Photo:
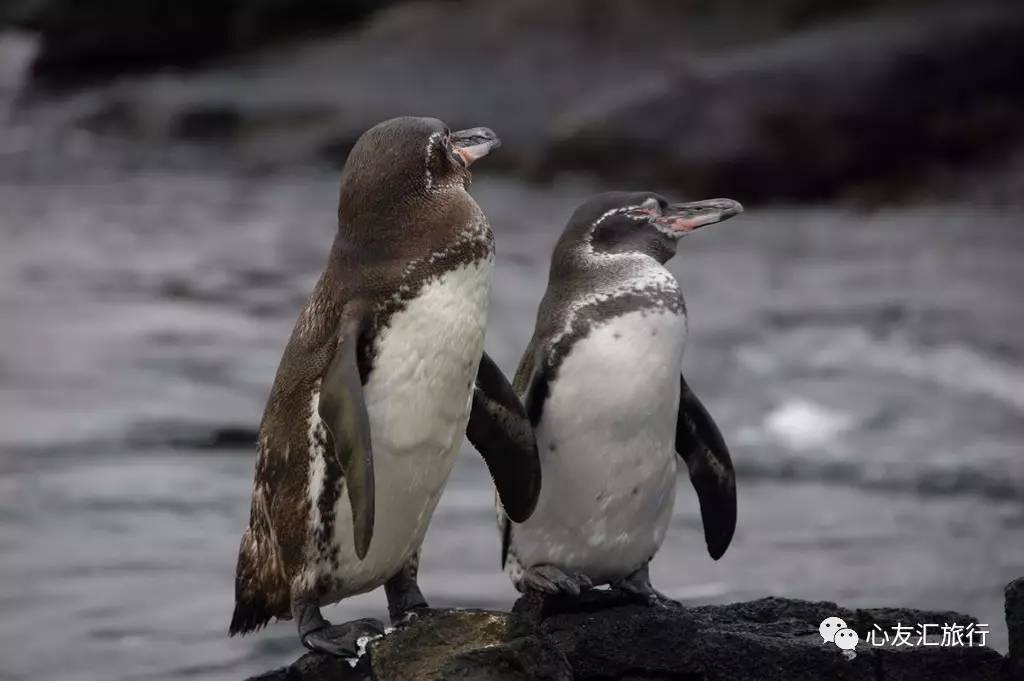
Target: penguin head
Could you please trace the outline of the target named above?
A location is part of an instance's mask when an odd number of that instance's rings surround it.
[[[575,210],[562,241],[585,242],[597,253],[643,253],[665,263],[674,255],[680,238],[704,226],[726,220],[742,212],[742,205],[732,199],[714,199],[683,203],[671,203],[659,194],[652,192],[609,192],[593,197]]]
[[[464,190],[471,180],[470,166],[501,143],[491,129],[481,127],[453,132],[437,118],[401,117],[382,122],[365,132],[357,141],[348,155],[342,174],[339,210],[339,218],[342,223],[352,223],[359,219],[385,219],[394,208],[412,201],[437,199],[452,191]]]

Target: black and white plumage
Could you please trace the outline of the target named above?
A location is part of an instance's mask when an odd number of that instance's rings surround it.
[[[351,151],[342,174],[337,235],[326,267],[297,323],[280,364],[261,425],[250,521],[241,541],[236,576],[236,602],[230,633],[255,630],[273,618],[296,618],[302,643],[315,650],[341,655],[354,654],[357,636],[382,629],[374,620],[331,627],[318,612],[320,606],[385,585],[393,619],[426,604],[415,582],[420,546],[466,430],[492,470],[500,496],[518,519],[527,518],[539,491],[539,469],[532,432],[514,392],[483,351],[494,246],[493,235],[484,214],[467,191],[470,164],[498,144],[496,136],[484,127],[452,133],[436,118],[400,118],[381,123],[364,134]]]
[[[683,460],[699,498],[709,553],[717,560],[730,544],[736,521],[735,483],[730,455],[716,425],[680,374],[687,329],[686,307],[677,280],[664,265],[674,254],[679,237],[701,226],[726,219],[742,211],[739,203],[726,199],[672,205],[656,194],[613,192],[594,197],[575,211],[554,251],[547,290],[539,309],[535,331],[513,382],[534,428],[545,482],[534,514],[524,523],[511,522],[498,503],[503,565],[519,590],[577,594],[593,585],[614,584],[654,602],[666,600],[650,586],[647,565],[663,543],[672,512],[678,463]]]

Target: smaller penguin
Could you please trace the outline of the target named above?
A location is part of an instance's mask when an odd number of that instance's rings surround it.
[[[498,521],[502,539],[502,563],[518,591],[578,596],[581,590],[608,583],[650,604],[675,604],[652,587],[647,566],[664,540],[674,507],[677,456],[683,460],[699,499],[707,548],[713,559],[721,558],[730,543],[736,524],[735,480],[730,454],[716,424],[680,373],[687,328],[686,308],[678,282],[664,264],[675,254],[679,238],[703,226],[720,222],[743,212],[740,204],[728,198],[672,204],[656,193],[610,192],[593,197],[575,211],[555,248],[546,292],[539,309],[534,333],[513,381],[536,435],[544,484],[534,513],[526,522],[511,522],[498,500]]]

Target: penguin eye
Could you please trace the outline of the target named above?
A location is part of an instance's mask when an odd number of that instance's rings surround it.
[[[647,222],[656,216],[657,205],[653,199],[649,199],[639,206],[635,206],[626,212],[627,217],[635,221]]]

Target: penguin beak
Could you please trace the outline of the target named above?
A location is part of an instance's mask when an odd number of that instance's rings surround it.
[[[461,160],[465,167],[469,167],[476,161],[485,156],[492,150],[500,146],[500,140],[493,131],[485,127],[477,127],[452,133],[451,138],[452,149]]]
[[[720,198],[686,203],[672,204],[665,210],[662,216],[655,218],[654,222],[668,231],[684,234],[693,231],[703,226],[720,222],[728,219],[743,212],[743,206],[738,202],[730,199]]]

